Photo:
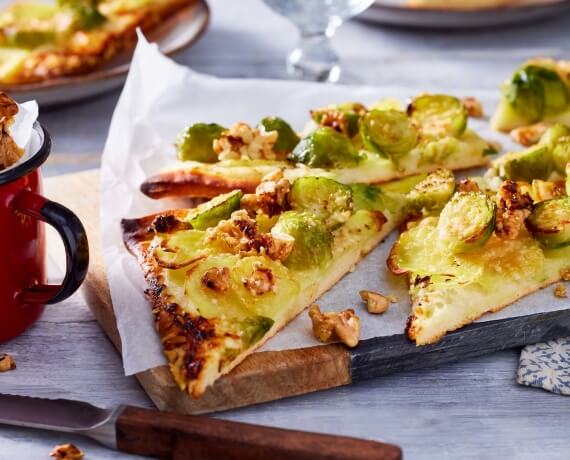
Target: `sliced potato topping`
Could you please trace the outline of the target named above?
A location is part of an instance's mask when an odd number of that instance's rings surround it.
[[[309,308],[309,315],[311,319],[313,328],[313,333],[318,340],[324,343],[335,340],[339,340],[350,348],[354,347],[358,344],[360,337],[360,319],[355,313],[353,309],[349,309],[339,312],[330,312],[322,313],[318,305],[314,304]]]

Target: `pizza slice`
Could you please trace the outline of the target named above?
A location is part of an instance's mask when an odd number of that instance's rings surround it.
[[[436,342],[448,332],[463,327],[487,313],[499,311],[518,299],[562,279],[570,280],[570,199],[563,185],[552,184],[548,186],[525,182],[503,181],[497,191],[480,190],[476,182],[465,179],[439,216],[431,216],[412,224],[399,237],[391,251],[387,266],[394,274],[408,276],[412,301],[412,312],[406,327],[407,336],[419,346]],[[479,185],[486,181],[480,177]]]
[[[515,71],[511,78],[502,85],[502,93],[500,102],[491,120],[491,124],[494,129],[507,132],[518,128],[531,126],[531,132],[538,127],[532,126],[537,123],[553,124],[558,123],[570,124],[570,61],[557,61],[546,58],[536,58],[528,61]]]
[[[448,171],[411,177],[382,186],[359,184],[348,186],[325,177],[301,177],[290,183],[280,171],[264,179],[254,194],[244,194],[237,190],[217,197],[193,209],[176,210],[142,218],[124,220],[122,224],[125,245],[138,259],[143,269],[148,287],[146,294],[152,304],[157,328],[173,375],[180,388],[197,398],[221,376],[229,372],[337,282],[411,213],[434,209],[448,199],[454,188],[453,174]]]
[[[468,112],[463,102],[453,96],[441,95],[422,95],[413,99],[406,110],[394,101],[384,101],[367,108],[359,103],[350,103],[313,110],[312,120],[302,139],[285,120],[274,117],[263,118],[255,128],[245,123],[237,123],[229,129],[213,123],[196,123],[183,130],[176,143],[179,162],[145,181],[141,187],[142,192],[152,198],[177,197],[211,197],[237,189],[251,194],[265,175],[277,169],[283,169],[285,177],[291,180],[305,176],[318,176],[330,178],[345,184],[360,183],[382,183],[424,172],[431,172],[442,167],[453,170],[465,169],[488,164],[488,155],[497,151],[468,127]]]
[[[136,39],[136,29],[140,27],[145,32],[150,31],[172,15],[195,0],[58,0],[53,3],[33,1],[16,2],[0,12],[0,83],[7,84],[34,83],[65,76],[87,73],[107,62],[125,49],[133,45]]]

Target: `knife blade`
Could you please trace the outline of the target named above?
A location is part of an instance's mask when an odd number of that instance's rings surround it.
[[[90,437],[107,447],[129,453],[176,460],[187,459],[198,460],[223,459],[280,460],[346,460],[401,460],[401,448],[390,444],[353,438],[259,426],[201,416],[192,416],[125,406],[121,406],[111,409],[102,409],[85,402],[62,399],[52,399],[0,394],[0,424],[73,433]]]

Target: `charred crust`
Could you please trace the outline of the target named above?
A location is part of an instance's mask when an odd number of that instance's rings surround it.
[[[155,218],[151,226],[154,231],[158,233],[172,233],[176,231],[185,230],[191,229],[193,227],[188,223],[179,220],[175,215],[169,214],[167,215],[160,215]]]
[[[141,218],[127,219],[122,219],[121,222],[123,241],[128,250],[133,254],[137,256],[141,256],[141,244],[152,240],[155,234],[153,227],[153,223],[160,217],[172,216],[181,217],[184,213],[184,211],[173,210],[147,216]]]

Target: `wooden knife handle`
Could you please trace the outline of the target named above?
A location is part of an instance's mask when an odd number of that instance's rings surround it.
[[[128,407],[119,415],[116,423],[117,447],[123,452],[175,460],[245,460],[391,460],[399,460],[403,457],[400,448],[396,446],[367,440],[274,428],[221,420],[200,416],[192,416]]]

